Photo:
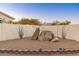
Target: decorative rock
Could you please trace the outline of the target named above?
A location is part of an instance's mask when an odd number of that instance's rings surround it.
[[[52,41],[51,39],[52,42],[56,42],[60,40],[56,37],[56,39],[55,37]]]
[[[66,50],[63,48],[59,48],[56,50],[62,52]]]
[[[32,36],[32,40],[37,40],[40,32],[40,28],[36,28],[36,29]]]
[[[54,34],[50,31],[42,31],[39,36],[38,39],[39,40],[43,40],[52,41],[50,40],[54,39]]]

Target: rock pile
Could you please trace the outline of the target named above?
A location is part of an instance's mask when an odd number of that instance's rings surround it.
[[[53,35],[55,34],[50,31],[44,31],[40,32],[40,28],[36,28],[36,29],[32,36],[32,40],[37,40],[46,41],[50,41],[55,42],[59,41],[59,39]]]

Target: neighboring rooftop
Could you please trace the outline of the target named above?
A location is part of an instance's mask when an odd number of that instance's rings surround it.
[[[2,14],[12,19],[16,19],[15,18],[1,11],[0,10],[0,14]]]

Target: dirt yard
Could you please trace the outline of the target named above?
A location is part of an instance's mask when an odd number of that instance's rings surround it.
[[[54,49],[57,49],[57,48],[66,48],[66,49],[72,49],[73,48],[73,49],[79,49],[79,42],[78,41],[74,41],[74,40],[68,40],[67,38],[66,40],[59,40],[58,42],[40,41],[39,40],[31,40],[31,37],[25,38],[25,39],[15,39],[15,40],[0,41],[0,49],[4,49],[5,48],[5,49],[22,49],[23,50],[23,49],[29,49],[29,50],[38,50],[39,48],[42,48],[43,50],[46,49],[46,50],[52,50],[54,48]],[[68,56],[76,56],[79,55],[79,53],[76,54],[64,54],[64,55],[60,54],[60,55],[56,55],[55,53],[54,56],[64,56],[65,55],[66,56],[68,55]],[[11,56],[11,54],[2,54],[0,53],[0,56]],[[12,56],[16,56],[16,55],[12,55]],[[18,56],[18,55],[17,56]]]
[[[31,40],[30,36],[29,38],[21,39],[10,40],[4,41],[0,41],[0,48],[4,48],[17,49],[26,49],[24,48],[33,49],[37,49],[42,48],[42,49],[46,48],[46,49],[59,48],[71,48],[69,49],[75,48],[79,49],[79,42],[78,41],[70,40],[66,39],[68,40],[59,40],[58,42],[54,42],[44,41],[35,40]]]

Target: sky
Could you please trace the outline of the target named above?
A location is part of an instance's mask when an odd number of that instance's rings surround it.
[[[72,21],[72,23],[78,23],[79,21],[79,4],[77,3],[0,3],[0,11],[1,11],[8,14],[9,15],[17,19],[18,20],[21,18],[25,18],[23,17],[28,18],[33,18],[38,19],[43,22],[49,22],[57,20],[61,21],[68,20]]]

